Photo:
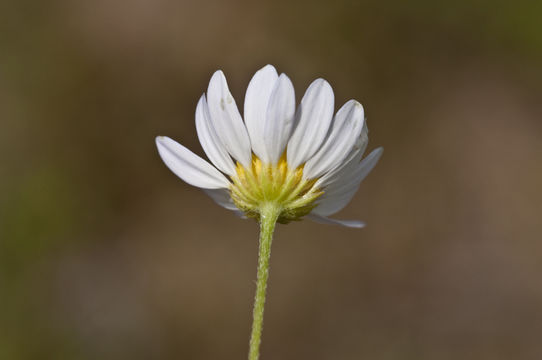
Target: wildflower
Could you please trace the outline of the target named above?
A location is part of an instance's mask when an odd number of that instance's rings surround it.
[[[256,219],[260,224],[260,232],[257,283],[249,350],[249,360],[257,360],[259,356],[272,238],[276,222],[285,223],[307,217],[317,222],[343,225],[350,227],[363,227],[363,223],[359,221],[336,220],[328,217],[342,209],[350,202],[361,182],[377,163],[382,153],[382,148],[378,148],[362,159],[368,140],[368,133],[362,105],[353,99],[340,108],[334,116],[334,98],[331,86],[324,79],[317,79],[309,86],[296,110],[294,88],[289,78],[284,74],[278,75],[274,67],[268,64],[255,74],[247,89],[244,106],[244,122],[228,87],[222,71],[215,72],[210,81],[206,96],[202,94],[196,109],[196,128],[202,148],[213,165],[168,137],[157,137],[156,142],[159,153],[166,165],[179,177],[189,184],[201,188],[220,205],[239,214]]]
[[[285,223],[305,217],[317,222],[343,225],[350,227],[363,227],[363,222],[331,219],[327,217],[346,207],[356,192],[360,183],[376,164],[382,153],[382,148],[378,148],[362,159],[368,140],[368,132],[364,117],[364,109],[358,101],[351,100],[342,106],[333,117],[334,97],[332,87],[324,79],[317,79],[309,86],[296,110],[294,88],[289,78],[284,74],[278,75],[274,67],[269,64],[255,73],[246,92],[244,107],[244,123],[221,70],[216,71],[210,81],[206,96],[202,95],[196,107],[196,129],[201,144],[212,165],[183,146],[168,137],[156,137],[156,143],[161,157],[170,170],[186,182],[202,189],[221,206],[251,218],[260,219],[264,207],[271,205],[278,208],[278,222]]]

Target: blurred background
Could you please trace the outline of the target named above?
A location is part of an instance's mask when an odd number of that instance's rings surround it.
[[[292,78],[298,102],[311,80],[321,76],[330,82],[336,93],[336,108],[352,97],[365,105],[370,131],[369,149],[384,146],[384,156],[349,206],[335,217],[366,220],[368,227],[358,230],[301,222],[278,227],[274,244],[261,359],[542,359],[542,120],[542,2],[530,1],[310,1],[210,1],[138,0],[54,1],[3,0],[0,9],[0,359],[246,359],[256,272],[258,226],[215,205],[205,194],[176,178],[159,159],[154,143],[155,135],[168,135],[202,155],[194,124],[195,105],[216,68],[224,70],[237,103],[242,104],[247,84],[255,71],[269,62]]]

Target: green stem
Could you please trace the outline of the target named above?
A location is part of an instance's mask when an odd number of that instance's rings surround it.
[[[263,325],[264,307],[265,303],[267,282],[269,274],[269,262],[271,251],[272,238],[276,222],[280,213],[280,207],[273,203],[263,204],[260,210],[260,228],[259,251],[257,277],[257,285],[253,313],[253,321],[249,349],[248,360],[258,360]]]

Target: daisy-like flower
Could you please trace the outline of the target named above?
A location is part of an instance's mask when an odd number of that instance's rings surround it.
[[[317,79],[309,86],[296,110],[294,88],[289,78],[284,73],[279,76],[273,66],[267,65],[256,73],[250,82],[245,97],[243,120],[221,71],[215,72],[210,81],[206,96],[202,95],[196,109],[196,129],[203,149],[213,165],[168,137],[157,137],[156,142],[160,155],[167,166],[179,177],[189,184],[201,188],[220,205],[241,215],[256,219],[260,224],[260,236],[256,292],[249,352],[249,360],[257,360],[259,356],[272,238],[276,222],[286,223],[306,217],[318,222],[344,225],[350,227],[363,227],[360,221],[335,220],[328,217],[345,207],[351,200],[362,181],[377,163],[383,151],[379,147],[362,160],[368,139],[363,107],[355,100],[348,101],[334,114],[334,95],[331,87],[324,79]]]
[[[368,140],[368,132],[362,105],[354,100],[347,101],[334,115],[334,95],[331,86],[323,79],[318,79],[311,83],[296,110],[294,87],[286,74],[279,75],[273,66],[267,65],[255,73],[247,88],[244,105],[244,121],[230,92],[224,74],[219,70],[212,75],[207,91],[207,97],[204,93],[197,104],[195,118],[197,133],[204,151],[211,163],[203,159],[170,138],[160,136],[155,139],[160,156],[172,172],[189,184],[203,189],[218,204],[241,215],[259,220],[269,207],[273,207],[277,222],[285,223],[305,217],[320,223],[338,224],[350,227],[363,227],[363,223],[359,221],[338,220],[327,217],[342,209],[348,204],[356,192],[360,183],[376,165],[382,153],[382,148],[378,148],[362,159]]]

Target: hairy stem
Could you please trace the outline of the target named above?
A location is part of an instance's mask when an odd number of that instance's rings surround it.
[[[248,360],[257,360],[259,357],[259,351],[263,326],[264,307],[265,303],[267,283],[269,272],[269,262],[271,251],[272,238],[276,222],[280,213],[280,207],[272,203],[267,203],[262,206],[260,210],[260,228],[259,251],[257,275],[257,285],[253,313],[253,321],[249,349]]]

